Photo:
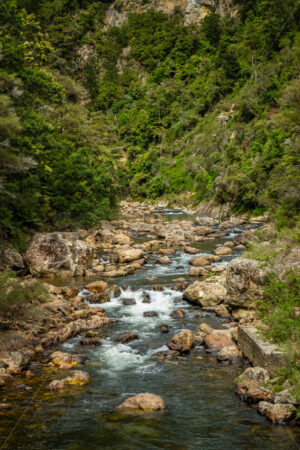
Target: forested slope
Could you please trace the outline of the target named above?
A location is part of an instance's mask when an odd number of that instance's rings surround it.
[[[229,202],[234,210],[261,212],[269,209],[280,225],[294,225],[299,211],[299,125],[300,8],[297,0],[240,1],[235,6],[239,13],[222,17],[212,10],[201,21],[200,26],[184,25],[185,17],[179,7],[171,16],[154,8],[141,13],[134,12],[118,27],[107,26],[106,15],[111,3],[121,14],[124,2],[59,0],[52,1],[2,0],[0,7],[1,70],[0,75],[1,102],[0,147],[2,180],[0,220],[2,237],[8,237],[20,245],[34,229],[92,225],[102,218],[112,217],[118,197],[129,195],[136,198],[158,198],[165,196],[171,200],[184,193],[195,203],[210,199],[221,203]]]

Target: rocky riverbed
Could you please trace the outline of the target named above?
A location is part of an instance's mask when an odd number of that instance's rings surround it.
[[[20,271],[28,271],[23,283],[32,283],[35,276],[44,281],[50,296],[49,302],[37,307],[35,320],[6,320],[6,330],[1,331],[0,374],[1,391],[0,408],[1,419],[0,430],[5,448],[73,448],[225,448],[297,448],[296,400],[288,386],[279,394],[272,391],[273,378],[266,368],[251,366],[239,349],[238,328],[241,324],[261,325],[256,316],[256,303],[263,297],[262,282],[265,272],[255,261],[240,257],[246,245],[255,239],[254,230],[265,225],[265,217],[248,222],[244,217],[232,217],[224,221],[204,216],[197,217],[190,211],[173,210],[136,203],[122,202],[122,218],[88,231],[51,233],[35,235],[23,257],[7,250],[6,261],[17,261]],[[278,423],[290,424],[289,436],[284,428],[274,427]]]

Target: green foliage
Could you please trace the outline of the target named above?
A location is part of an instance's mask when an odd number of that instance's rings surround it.
[[[5,272],[0,273],[0,314],[4,317],[10,317],[23,316],[26,309],[30,308],[32,303],[42,303],[47,302],[49,298],[49,294],[44,285],[36,280],[25,280],[21,281],[14,277],[14,273]]]

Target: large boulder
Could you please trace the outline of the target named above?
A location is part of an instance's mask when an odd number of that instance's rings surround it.
[[[117,248],[116,253],[118,257],[118,262],[121,263],[128,263],[143,258],[145,252],[141,249],[131,248],[127,248],[125,249],[118,249]]]
[[[80,370],[75,370],[71,372],[70,375],[63,380],[65,384],[74,385],[84,385],[90,383],[91,380],[89,375],[85,372]]]
[[[239,244],[245,245],[249,243],[250,242],[256,242],[259,240],[257,236],[254,235],[252,231],[247,230],[247,231],[244,232],[240,234],[238,234],[233,238],[233,242],[237,245],[241,245]]]
[[[225,246],[222,246],[218,247],[213,251],[215,255],[221,256],[230,255],[234,252],[233,251],[230,247]]]
[[[1,352],[0,355],[0,363],[3,363],[4,366],[6,371],[10,373],[15,374],[19,373],[25,368],[26,368],[30,361],[33,354],[32,352],[28,351],[24,351],[18,350],[20,351],[5,352]]]
[[[264,295],[262,288],[263,279],[265,274],[263,270],[259,268],[259,262],[251,259],[241,258],[237,258],[230,262],[227,267],[226,282],[227,294],[225,300],[226,303],[232,306],[247,308],[255,308],[258,300],[262,299]]]
[[[83,275],[86,269],[90,268],[92,265],[94,251],[86,242],[80,239],[77,233],[65,232],[67,233],[56,232],[54,233],[39,233],[34,235],[26,251],[24,259],[28,266],[30,271],[33,276],[65,276],[69,275],[74,276]]]
[[[196,281],[186,289],[183,293],[183,298],[193,303],[199,304],[204,307],[207,306],[212,306],[216,305],[220,303],[225,299],[226,293],[226,289],[221,283],[217,282],[211,282],[209,280],[205,281]]]
[[[295,418],[297,410],[292,404],[275,404],[265,401],[261,401],[258,405],[258,410],[261,414],[266,416],[272,423],[283,423],[288,422]]]
[[[244,400],[249,403],[256,403],[261,401],[265,401],[272,400],[273,396],[272,389],[270,382],[270,376],[266,369],[259,367],[248,367],[243,373],[237,380],[236,394],[240,396]]]
[[[117,409],[126,410],[140,410],[148,412],[155,411],[164,410],[167,408],[166,404],[163,399],[159,396],[154,394],[148,393],[140,394],[128,398],[117,407]]]

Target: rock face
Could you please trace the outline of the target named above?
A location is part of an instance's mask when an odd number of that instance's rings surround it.
[[[261,414],[266,416],[273,423],[284,423],[289,421],[295,418],[296,414],[296,409],[293,405],[289,404],[275,404],[265,401],[261,401],[258,405],[258,410]]]
[[[146,394],[141,394],[127,398],[126,400],[117,407],[117,409],[125,410],[127,409],[132,410],[140,410],[148,412],[155,411],[165,410],[167,408],[166,404],[163,399],[159,396],[154,394],[148,393],[144,393]]]
[[[218,304],[222,302],[225,298],[226,294],[226,290],[224,286],[220,283],[216,282],[202,281],[196,281],[186,289],[183,293],[183,298],[193,303],[199,304],[202,306],[213,306]]]
[[[175,10],[179,10],[183,16],[185,25],[199,25],[205,16],[216,10],[217,13],[223,17],[227,14],[229,14],[235,17],[237,9],[232,0],[167,0],[152,0],[148,1],[142,0],[122,0],[112,4],[107,11],[105,19],[106,28],[110,26],[118,26],[127,21],[128,13],[137,12],[144,12],[149,9],[153,9],[161,11],[170,15],[174,14]]]
[[[263,298],[263,291],[261,287],[264,275],[264,271],[259,268],[259,262],[254,260],[243,258],[238,258],[233,260],[228,264],[227,269],[226,282],[227,294],[224,302],[234,307],[255,308],[257,301]]]
[[[76,233],[65,233],[58,232],[54,233],[41,233],[34,235],[25,254],[24,258],[29,268],[31,274],[38,277],[43,276],[75,276],[84,274],[86,269],[91,267],[93,259],[93,249],[87,245],[84,241],[80,239]]]

